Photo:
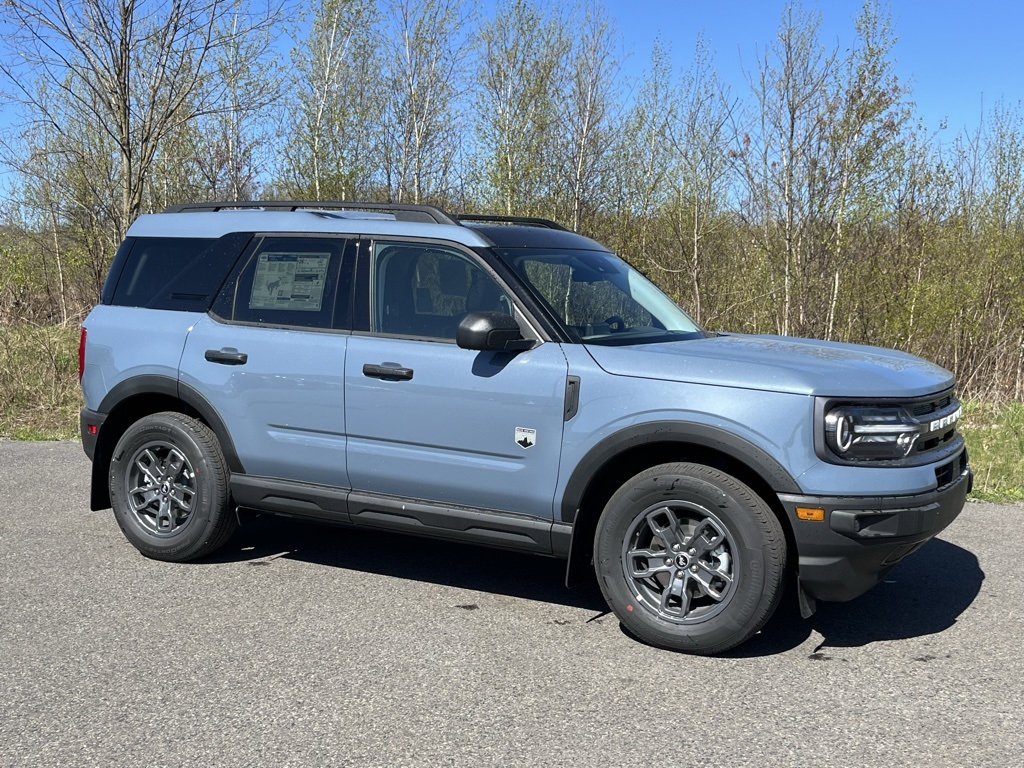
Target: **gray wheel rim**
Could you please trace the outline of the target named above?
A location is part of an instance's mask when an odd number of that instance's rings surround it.
[[[709,510],[695,503],[678,500],[658,503],[649,507],[636,517],[624,538],[622,553],[623,572],[628,586],[638,604],[661,619],[677,624],[694,624],[709,620],[723,611],[734,596],[738,568],[738,550],[731,534],[719,518]]]
[[[152,441],[139,448],[131,458],[126,476],[126,487],[128,503],[133,519],[146,534],[160,538],[169,538],[179,534],[191,522],[196,493],[195,486],[195,474],[191,464],[181,451],[171,443],[163,441]]]

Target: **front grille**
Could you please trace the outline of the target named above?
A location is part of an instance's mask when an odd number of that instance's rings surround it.
[[[955,414],[961,407],[957,398],[950,392],[938,398],[910,403],[905,407],[926,430],[930,424]],[[915,443],[912,455],[921,455],[944,449],[958,439],[957,422],[937,427],[934,431],[924,431]]]
[[[916,417],[920,417],[938,412],[946,409],[955,399],[951,393],[937,399],[928,401],[912,403],[907,409]]]

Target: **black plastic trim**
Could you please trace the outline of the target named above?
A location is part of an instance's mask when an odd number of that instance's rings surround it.
[[[667,442],[697,445],[718,451],[751,468],[777,493],[800,493],[799,485],[780,463],[766,452],[748,441],[724,430],[703,424],[669,421],[656,421],[629,427],[607,437],[590,450],[577,465],[569,479],[562,499],[560,520],[570,523],[574,521],[588,486],[606,464],[625,451],[645,444]]]
[[[516,513],[475,508],[278,479],[233,473],[230,480],[232,494],[237,506],[283,516],[306,518],[496,547],[506,549],[567,557],[569,549],[571,526]]]
[[[147,374],[134,377],[121,382],[107,393],[100,405],[98,412],[109,415],[124,402],[135,397],[156,394],[165,395],[179,400],[194,410],[211,428],[217,437],[232,472],[244,472],[244,467],[239,459],[229,432],[216,410],[203,395],[189,385],[179,382],[176,378],[155,374]]]
[[[573,528],[570,524],[555,522],[551,528],[551,536],[552,554],[557,557],[562,558],[568,558],[571,551],[572,536]]]
[[[820,600],[843,601],[853,599],[871,588],[894,566],[944,529],[962,512],[973,479],[970,468],[966,468],[954,481],[939,489],[908,496],[830,497],[784,494],[779,497],[791,521],[797,547],[800,585],[810,597]],[[826,522],[801,521],[794,513],[797,506],[825,509]]]
[[[529,226],[568,232],[572,230],[552,220],[538,217],[523,217],[503,215],[468,214],[457,214],[453,217],[460,222],[470,222],[493,223]]]
[[[552,555],[552,521],[518,514],[494,510],[486,510],[375,494],[362,491],[353,491],[349,494],[348,507],[352,522],[365,527],[397,531],[515,550]]]
[[[103,424],[106,419],[106,414],[101,412],[93,411],[83,407],[80,411],[80,431],[83,447],[83,449],[90,461],[94,459],[95,454],[100,432]],[[96,434],[90,434],[87,427],[91,424],[97,427]]]
[[[238,506],[288,516],[344,523],[350,522],[348,511],[348,489],[343,489],[284,480],[233,473],[230,479],[230,486],[233,499]]]
[[[566,422],[570,421],[578,412],[581,380],[579,376],[569,375],[566,380],[565,402],[563,420]]]
[[[99,406],[98,411],[102,413],[109,414],[121,403],[135,396],[145,394],[161,394],[178,397],[178,382],[176,378],[157,374],[145,374],[126,379],[119,383],[106,394]]]

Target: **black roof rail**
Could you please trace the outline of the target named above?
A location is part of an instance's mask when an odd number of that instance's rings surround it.
[[[490,222],[503,224],[531,226],[563,231],[572,231],[562,225],[552,220],[535,217],[526,217],[478,214],[457,214],[452,217],[461,222],[478,222],[483,223]]]
[[[459,225],[456,219],[437,208],[429,205],[385,203],[356,201],[275,201],[235,201],[188,203],[167,206],[162,213],[197,212],[212,212],[227,210],[257,209],[279,211],[316,210],[347,210],[392,213],[397,221]]]

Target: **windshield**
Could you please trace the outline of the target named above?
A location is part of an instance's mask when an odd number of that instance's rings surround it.
[[[579,341],[590,344],[622,345],[660,342],[704,337],[703,330],[642,274],[609,252],[567,249],[502,249],[501,254]]]

